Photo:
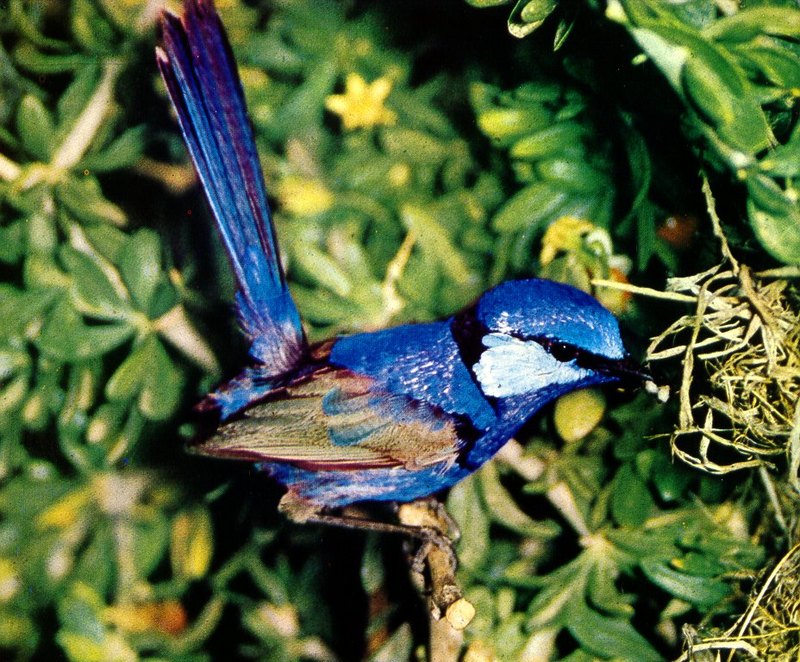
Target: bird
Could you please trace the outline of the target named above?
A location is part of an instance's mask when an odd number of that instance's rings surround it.
[[[446,319],[339,336],[315,344],[308,342],[284,272],[260,163],[232,50],[212,0],[187,0],[181,17],[167,11],[161,15],[162,35],[155,57],[236,279],[235,301],[240,326],[249,343],[250,364],[202,400],[197,409],[214,417],[213,431],[196,441],[191,449],[205,456],[250,461],[287,488],[278,508],[296,522],[330,521],[330,513],[361,502],[409,502],[440,493],[481,468],[542,406],[576,389],[606,385],[641,385],[650,379],[624,347],[617,319],[591,295],[565,284],[534,278],[506,281],[485,292],[472,306]]]

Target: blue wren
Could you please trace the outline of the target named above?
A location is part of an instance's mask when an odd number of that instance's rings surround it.
[[[640,383],[646,378],[626,355],[616,319],[592,297],[572,287],[540,279],[509,281],[486,292],[471,308],[446,320],[341,337],[309,346],[281,266],[260,165],[232,53],[211,0],[189,0],[182,18],[163,14],[163,43],[156,56],[190,153],[238,281],[236,300],[241,327],[249,340],[253,364],[207,397],[199,407],[218,414],[219,428],[194,448],[203,455],[252,461],[288,488],[280,508],[296,521],[325,520],[325,510],[363,501],[407,502],[445,490],[483,465],[541,406],[577,388],[632,381]]]

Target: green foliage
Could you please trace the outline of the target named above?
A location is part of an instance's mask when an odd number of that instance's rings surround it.
[[[232,477],[233,469],[181,453],[189,407],[223,374],[232,374],[243,353],[228,313],[230,278],[202,215],[190,168],[155,72],[153,3],[76,0],[61,3],[9,0],[0,11],[0,657],[89,659],[409,659],[424,645],[421,611],[389,539],[368,538],[362,551],[347,534],[320,545],[318,529],[290,530],[276,517],[266,478]],[[435,8],[397,3],[278,2],[266,9],[232,1],[219,3],[236,51],[295,298],[312,338],[449,315],[504,278],[539,273],[592,290],[592,278],[629,278],[659,288],[665,271],[696,270],[661,223],[671,212],[701,213],[673,182],[693,183],[698,167],[714,171],[728,206],[746,220],[730,234],[761,261],[799,262],[800,238],[797,197],[800,138],[796,114],[799,13],[776,2],[722,15],[710,1],[668,5],[637,0],[584,4],[521,0],[512,9],[507,27],[526,41],[513,41],[492,16],[454,0]],[[657,659],[676,653],[682,623],[722,623],[741,606],[742,583],[767,563],[773,531],[764,496],[747,481],[702,476],[670,459],[666,441],[674,411],[647,398],[608,398],[584,425],[540,419],[495,461],[451,491],[447,502],[461,529],[460,578],[478,614],[465,633],[466,655],[529,660],[538,652],[568,659]],[[599,289],[594,291],[640,336],[669,324],[681,311],[651,310]],[[661,97],[643,87],[635,104],[619,92],[635,74],[633,85],[668,83],[682,124],[661,122]],[[688,238],[693,260],[717,251],[705,232]],[[606,53],[603,38],[630,39],[623,52]]]
[[[755,6],[725,17],[717,17],[712,3],[696,3],[688,10],[637,0],[608,4],[608,16],[624,23],[645,53],[661,71],[684,103],[689,135],[696,135],[701,146],[709,151],[706,159],[709,165],[727,170],[746,185],[747,195],[746,209],[752,228],[761,245],[777,259],[790,265],[800,262],[800,210],[797,193],[798,179],[797,155],[800,145],[793,108],[797,94],[800,22],[796,8],[777,6]],[[788,157],[795,164],[787,168],[780,165]]]
[[[716,479],[694,477],[685,467],[673,465],[664,446],[648,441],[644,435],[664,412],[642,416],[644,397],[615,410],[608,427],[597,427],[588,437],[561,450],[547,436],[534,436],[523,455],[502,458],[503,477],[492,464],[451,490],[447,505],[463,529],[459,552],[469,597],[475,599],[479,614],[470,632],[503,658],[522,659],[526,650],[555,652],[565,632],[584,650],[602,658],[661,659],[657,632],[641,633],[630,619],[646,609],[654,614],[654,627],[697,608],[707,614],[728,610],[734,587],[729,578],[758,568],[764,559],[763,551],[737,524],[750,516],[740,503],[715,503]],[[533,494],[580,536],[578,547],[568,557],[557,551],[564,533],[557,520],[532,521],[518,504],[522,493]],[[707,505],[700,508],[685,497],[693,493],[704,495]],[[495,527],[503,530],[502,542],[486,545]],[[651,587],[634,592],[623,588],[630,580]],[[525,481],[520,490],[509,487],[521,477]],[[615,461],[608,462],[608,451],[614,452]]]

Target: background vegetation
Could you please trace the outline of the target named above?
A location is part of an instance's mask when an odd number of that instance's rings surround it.
[[[654,372],[678,394],[665,406],[644,394],[579,392],[537,419],[496,461],[451,491],[446,503],[462,528],[460,579],[478,614],[463,634],[463,660],[652,659],[710,654],[717,647],[796,659],[798,626],[791,619],[796,578],[797,492],[800,443],[797,267],[800,261],[800,126],[800,12],[793,2],[594,0],[480,0],[349,2],[219,0],[243,77],[292,287],[311,338],[450,314],[502,279],[537,273],[594,291],[620,317],[631,347],[641,356],[653,335]],[[193,402],[244,363],[245,351],[230,310],[232,283],[153,63],[159,2],[143,0],[6,0],[0,7],[0,651],[5,659],[135,660],[140,659],[398,660],[424,657],[429,625],[399,540],[289,525],[274,512],[280,490],[250,468],[184,455]],[[650,287],[635,297],[598,281]]]

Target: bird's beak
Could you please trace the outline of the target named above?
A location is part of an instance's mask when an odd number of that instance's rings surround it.
[[[619,360],[610,360],[606,363],[597,367],[599,371],[609,375],[615,377],[623,388],[634,388],[643,387],[649,393],[653,394],[662,402],[666,402],[669,396],[669,387],[665,385],[658,385],[654,380],[651,374],[629,356]]]
[[[652,376],[639,364],[630,357],[626,357],[622,359],[608,359],[599,364],[591,366],[595,370],[615,378],[622,383],[623,386],[632,387],[636,387],[641,386],[645,383],[654,381]]]

